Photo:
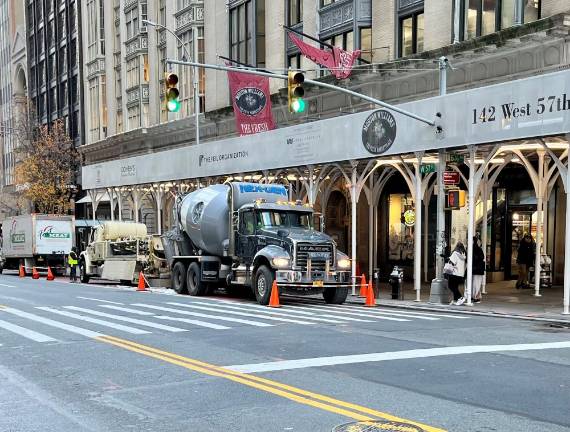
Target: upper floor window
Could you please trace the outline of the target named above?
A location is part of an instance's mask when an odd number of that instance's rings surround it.
[[[399,18],[400,19],[399,32],[399,51],[400,56],[407,56],[424,51],[424,16],[423,11]]]
[[[353,31],[351,31],[336,35],[323,41],[328,44],[350,51],[354,50],[354,35]]]
[[[462,9],[463,17],[463,30],[461,34],[463,39],[468,39],[487,35],[516,24],[516,4],[518,0],[463,0],[463,5]],[[520,17],[524,23],[534,21],[540,18],[541,4],[541,0],[524,0],[523,7]]]
[[[230,54],[232,59],[245,63],[263,67],[265,64],[265,0],[249,0],[235,7],[230,10]]]
[[[292,26],[301,23],[303,19],[302,14],[303,16],[303,0],[287,0],[287,21],[289,26]]]
[[[138,21],[139,17],[139,13],[138,8],[134,8],[125,13],[126,31],[127,29],[126,39],[128,40],[138,34],[139,29],[139,25]]]
[[[360,45],[361,53],[360,57],[364,60],[369,61],[367,62],[372,62],[373,55],[372,48],[372,31],[371,27],[364,27],[360,29]]]
[[[321,0],[320,3],[321,7],[323,7],[331,4],[336,2],[337,1],[339,0]]]

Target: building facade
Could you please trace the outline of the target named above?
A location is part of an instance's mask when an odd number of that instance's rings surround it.
[[[282,26],[289,25],[333,45],[362,50],[362,61],[342,84],[358,92],[395,104],[420,101],[440,93],[437,60],[445,55],[454,69],[447,71],[447,92],[452,93],[568,69],[570,46],[570,6],[563,0],[521,0],[505,1],[459,0],[439,1],[383,0],[370,2],[362,0],[264,2],[260,0],[205,3],[203,9],[206,63],[220,63],[219,54],[267,70],[281,71],[300,66],[308,75],[334,84],[335,79],[306,59],[298,57]],[[368,190],[356,203],[350,169],[329,176],[326,186],[311,201],[326,217],[328,231],[345,251],[355,248],[353,255],[363,269],[386,268],[396,264],[408,267],[405,273],[420,283],[415,270],[421,255],[422,280],[432,278],[436,247],[434,177],[425,183],[425,196],[418,198],[413,186],[416,157],[408,155],[402,162],[409,167],[397,169],[387,177],[373,176],[372,181],[382,185],[372,196]],[[552,157],[543,153],[534,141],[521,143],[515,153],[496,154],[486,173],[485,190],[474,203],[476,231],[481,234],[487,247],[488,275],[492,280],[509,279],[515,274],[517,241],[524,232],[532,232],[539,242],[539,250],[552,256],[556,283],[562,282],[565,255],[562,235],[566,197],[560,175],[539,181],[548,183],[547,197],[537,185],[540,171],[554,173]],[[116,187],[94,188],[89,199],[99,205],[97,215],[105,218],[118,217],[149,222],[153,231],[169,228],[172,203],[170,191],[185,190],[233,177],[286,182],[296,197],[310,199],[303,182],[324,166],[305,165],[255,172],[236,172],[228,168],[226,175],[203,177],[190,169],[185,177],[137,183],[138,176],[129,158],[179,148],[193,152],[194,123],[188,117],[177,120],[91,142],[82,148],[87,166],[94,169],[114,161],[124,161],[124,176]],[[301,115],[292,115],[287,111],[284,83],[274,80],[272,84],[273,113],[279,128],[304,124],[310,136],[311,122],[317,130],[323,120],[370,110],[374,105],[354,97],[324,89],[306,86],[307,111]],[[217,148],[219,141],[236,135],[225,73],[207,70],[205,74],[205,113],[200,116],[201,148]],[[468,238],[468,215],[465,209],[447,213],[446,242],[451,245]],[[418,209],[418,201],[422,201],[423,217],[419,217],[425,235],[417,241],[415,228],[401,222],[403,212]],[[339,160],[343,167],[356,167],[357,175],[364,174],[367,162]],[[469,170],[463,165],[448,167],[461,173],[461,187],[467,188]],[[478,159],[494,154],[487,144],[479,147]],[[563,138],[545,136],[540,139],[562,140],[551,145],[568,146]],[[170,162],[165,159],[160,172],[167,173]],[[347,158],[356,143],[347,142]],[[420,242],[424,252],[417,254]],[[430,151],[437,151],[437,142]]]
[[[81,72],[82,56],[80,40],[80,11],[76,0],[26,0],[26,26],[29,74],[28,89],[30,101],[36,112],[37,121],[41,124],[50,124],[57,120],[63,121],[69,135],[77,146],[84,143],[84,132],[82,122],[82,79]]]
[[[0,221],[7,215],[17,214],[24,210],[18,199],[18,192],[14,172],[17,160],[15,151],[18,144],[18,129],[19,116],[26,105],[27,91],[27,69],[25,15],[24,5],[21,1],[13,0],[1,0],[0,5],[0,35],[0,137],[2,156],[0,182]]]

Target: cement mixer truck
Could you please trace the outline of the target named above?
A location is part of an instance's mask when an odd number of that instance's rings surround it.
[[[322,294],[327,303],[340,304],[345,301],[350,283],[350,259],[339,250],[331,237],[313,228],[313,209],[299,202],[289,202],[285,186],[235,182],[209,186],[178,198],[174,210],[175,228],[163,236],[164,252],[171,269],[171,286],[178,294],[205,295],[209,290],[223,285],[231,289],[238,288],[252,290],[258,302],[263,305],[268,304],[273,280],[277,281],[280,293],[307,294]]]

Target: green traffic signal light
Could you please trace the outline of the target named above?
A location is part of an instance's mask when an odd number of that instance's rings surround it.
[[[294,113],[300,113],[304,112],[305,108],[305,101],[299,97],[292,102],[291,107]]]
[[[165,93],[166,105],[167,111],[175,113],[180,110],[179,94],[179,90],[176,88],[179,80],[177,75],[173,73],[166,73],[165,78],[166,91]]]

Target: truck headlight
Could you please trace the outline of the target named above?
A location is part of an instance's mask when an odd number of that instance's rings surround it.
[[[288,258],[281,257],[277,257],[272,259],[273,266],[277,268],[288,268],[290,265],[290,259]]]
[[[351,260],[348,258],[344,257],[339,259],[338,258],[337,265],[339,269],[350,269],[351,265]]]

